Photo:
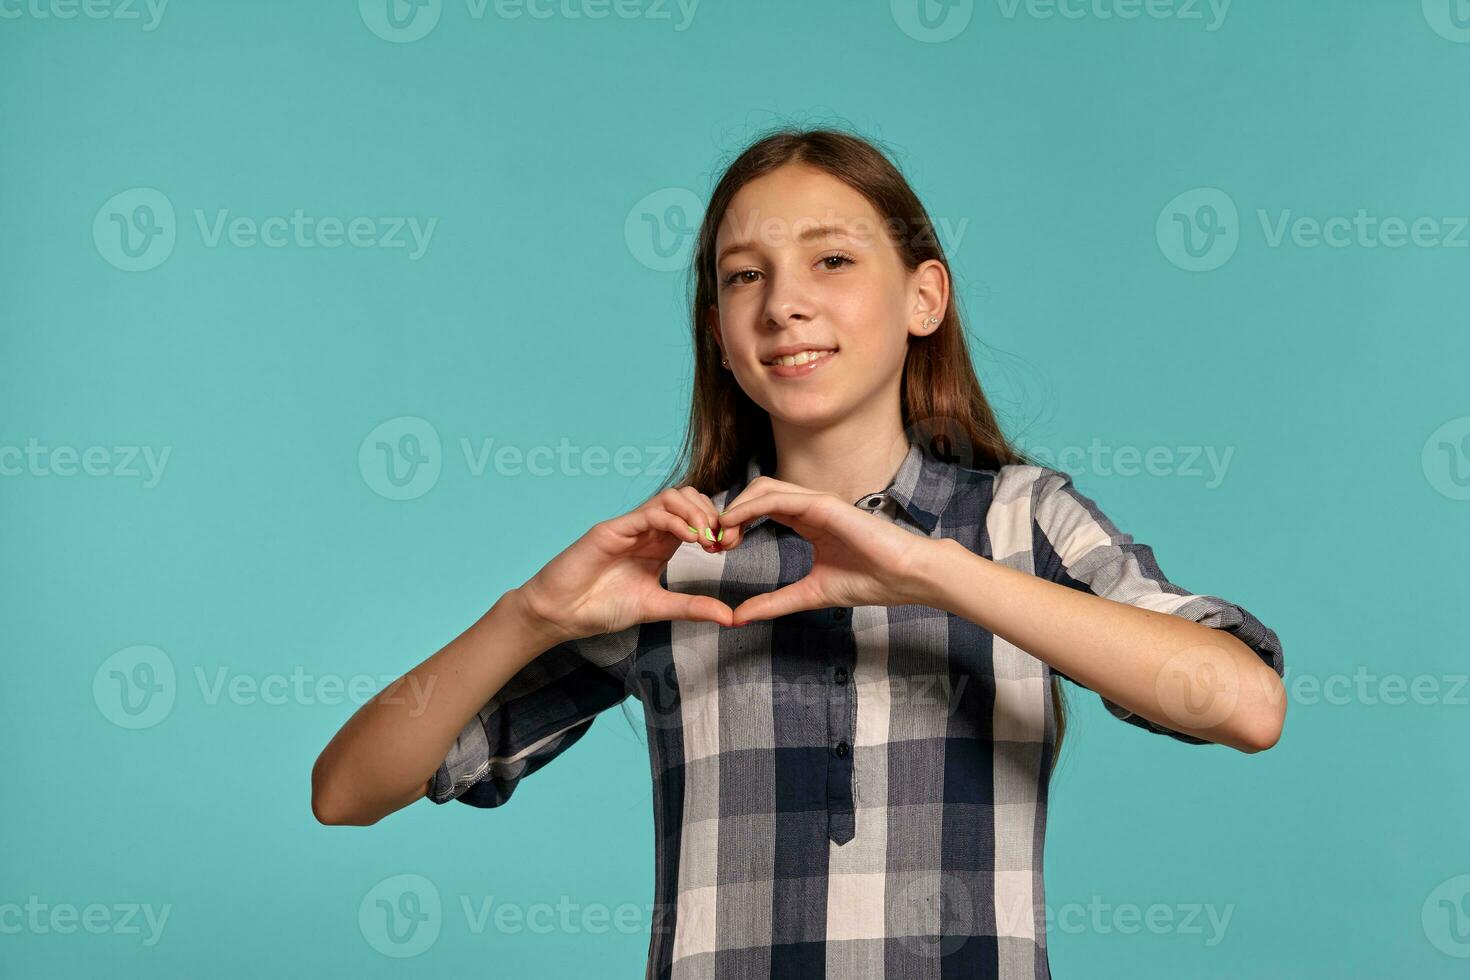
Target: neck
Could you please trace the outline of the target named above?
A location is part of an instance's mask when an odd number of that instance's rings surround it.
[[[814,491],[834,493],[847,502],[854,503],[865,495],[884,490],[893,479],[909,450],[909,440],[897,413],[882,422],[855,415],[823,429],[803,429],[771,419],[777,462],[774,478]]]

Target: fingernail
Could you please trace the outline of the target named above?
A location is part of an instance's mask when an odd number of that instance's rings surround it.
[[[706,527],[704,530],[704,534],[706,538],[712,541],[715,540],[714,536],[710,528]]]
[[[722,541],[725,531],[722,527],[715,539],[717,541]]]
[[[686,524],[686,526],[690,532],[698,536],[699,532],[695,527]]]

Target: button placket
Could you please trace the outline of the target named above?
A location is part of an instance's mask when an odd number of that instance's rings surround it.
[[[853,784],[854,772],[854,756],[852,744],[855,730],[855,686],[847,682],[855,665],[855,640],[851,629],[835,629],[830,631],[829,661],[831,665],[830,682],[828,689],[828,782],[827,791],[829,839],[840,845],[851,840],[855,832]],[[834,622],[847,622],[848,610],[833,610]]]

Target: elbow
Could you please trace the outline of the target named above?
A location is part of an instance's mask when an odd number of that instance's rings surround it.
[[[365,819],[360,815],[352,813],[343,800],[340,793],[334,790],[332,781],[319,757],[312,771],[311,804],[313,817],[321,824],[327,826],[367,826],[375,823],[377,819]]]
[[[344,825],[350,822],[339,812],[323,793],[313,790],[311,801],[312,813],[318,823],[325,826]]]
[[[331,796],[314,791],[312,795],[312,813],[316,820],[324,826],[370,826],[376,823],[379,818],[366,816],[352,812]]]
[[[1254,754],[1271,749],[1279,742],[1284,726],[1284,702],[1281,710],[1269,709],[1262,712],[1240,733],[1236,747],[1243,752]]]
[[[341,825],[345,822],[337,816],[335,811],[329,808],[319,794],[313,792],[312,799],[312,813],[318,823],[324,826]]]
[[[1279,740],[1280,733],[1278,729],[1274,734],[1268,731],[1254,732],[1244,738],[1238,740],[1235,746],[1238,750],[1248,754],[1254,754],[1265,751],[1273,747]]]
[[[1269,750],[1279,742],[1283,731],[1287,708],[1286,690],[1280,676],[1268,666],[1257,666],[1259,681],[1259,694],[1249,698],[1242,698],[1237,702],[1231,727],[1234,738],[1230,744],[1241,752],[1253,754]],[[1242,690],[1254,694],[1249,685],[1242,685]]]
[[[328,789],[322,760],[319,758],[314,765],[311,776],[311,807],[313,816],[321,825],[341,825],[344,821],[335,801]]]

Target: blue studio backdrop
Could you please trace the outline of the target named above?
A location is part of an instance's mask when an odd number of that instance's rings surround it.
[[[664,0],[338,0],[0,0],[0,609],[7,795],[0,866],[0,974],[7,976],[641,976],[653,897],[652,789],[638,703],[613,711],[497,811],[420,801],[368,828],[319,826],[309,808],[312,761],[357,706],[442,645],[590,525],[645,500],[672,465],[687,413],[691,365],[684,269],[711,180],[744,143],[779,123],[850,127],[892,149],[936,220],[986,389],[1019,444],[1064,469],[1183,586],[1241,602],[1282,637],[1290,711],[1280,744],[1261,755],[1177,743],[1117,722],[1090,693],[1069,687],[1073,723],[1052,790],[1046,870],[1051,967],[1059,978],[1462,977],[1470,966],[1470,863],[1465,542],[1470,531],[1470,189],[1469,6],[1460,0],[901,0],[729,3]]]

